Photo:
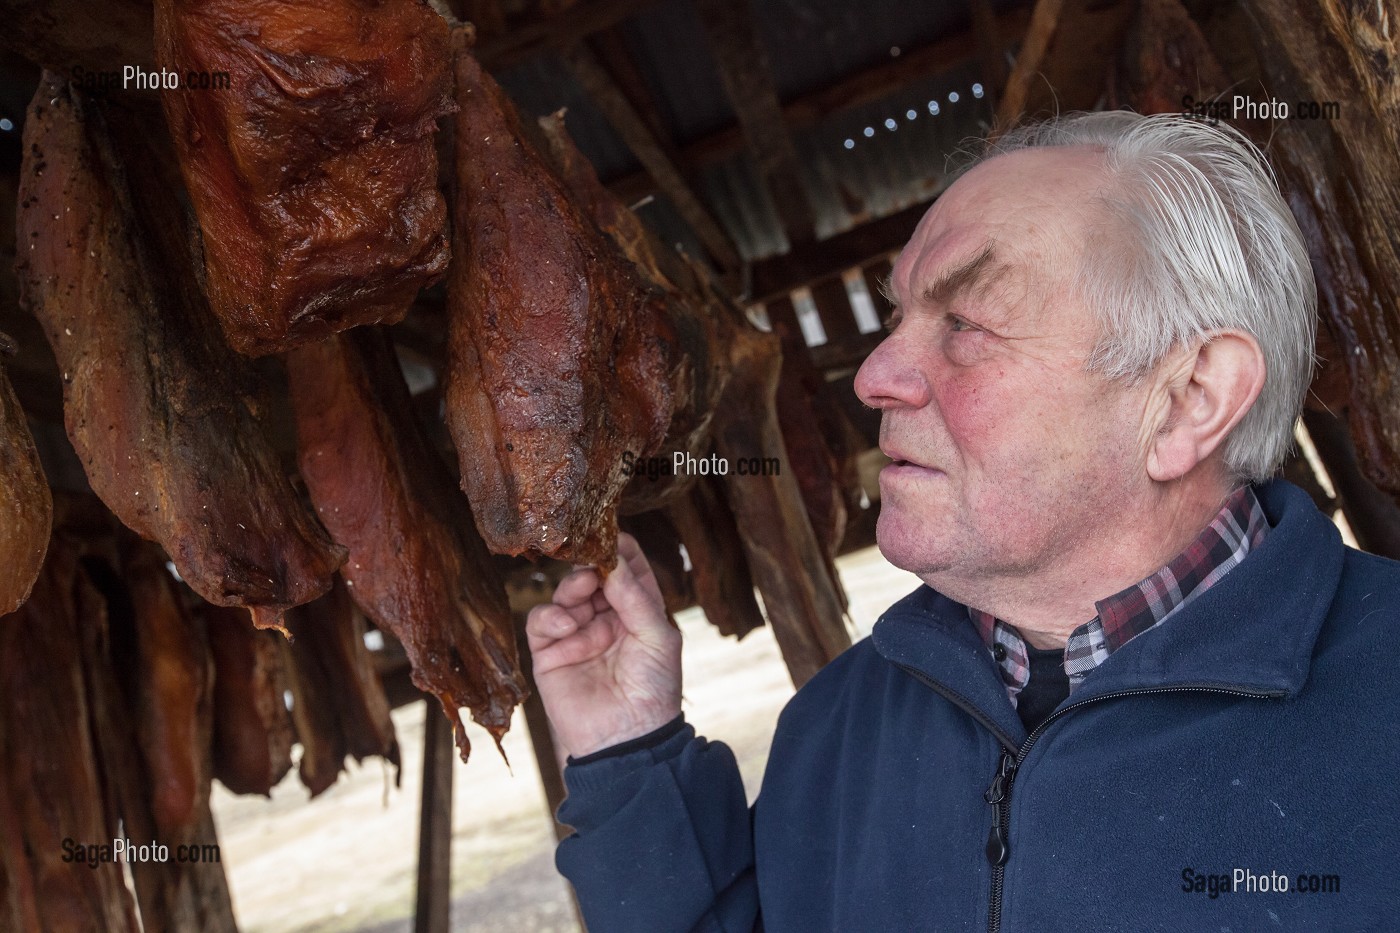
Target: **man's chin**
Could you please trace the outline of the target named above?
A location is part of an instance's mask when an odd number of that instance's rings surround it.
[[[921,576],[946,570],[950,565],[946,542],[935,538],[930,532],[930,524],[926,522],[912,522],[892,511],[882,512],[877,522],[876,537],[877,547],[888,562],[898,568]]]

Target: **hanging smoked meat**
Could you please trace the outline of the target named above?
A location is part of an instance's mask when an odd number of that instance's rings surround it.
[[[213,763],[214,775],[233,793],[270,795],[270,791],[290,769],[293,732],[284,696],[288,686],[285,670],[282,639],[274,633],[255,630],[250,627],[245,613],[221,607],[205,606],[202,611],[215,670],[213,702],[214,718]]]
[[[20,188],[19,227],[21,295],[45,327],[63,376],[67,430],[94,491],[131,530],[162,545],[189,586],[211,603],[249,607],[261,626],[277,626],[282,611],[324,593],[344,556],[296,496],[254,413],[260,402],[247,384],[247,366],[219,340],[180,252],[150,248],[170,235],[156,231],[153,217],[180,218],[168,193],[152,181],[133,197],[99,114],[58,78],[46,74],[30,107],[24,134],[25,163]],[[150,216],[134,214],[138,203]]]
[[[412,666],[412,681],[422,690],[437,697],[454,727],[455,739],[464,761],[470,749],[459,711],[464,705],[499,742],[525,693],[510,610],[504,588],[473,521],[472,510],[417,426],[406,386],[385,334],[362,330],[294,351],[286,364],[297,425],[300,467],[319,514],[335,539],[348,548],[350,555],[342,571],[355,602],[380,626],[400,639]]]
[[[152,813],[159,839],[181,839],[190,837],[207,802],[209,780],[206,761],[211,738],[212,669],[202,627],[189,617],[180,601],[180,596],[160,549],[148,542],[129,542],[124,548],[122,575],[130,598],[137,659],[135,669],[140,688],[136,701],[136,727],[146,768]]]
[[[0,616],[14,611],[25,601],[40,570],[48,545],[52,520],[51,495],[23,412],[4,372],[0,368]],[[6,335],[0,333],[0,358],[13,354],[14,346]]]
[[[289,613],[289,626],[295,639],[288,647],[293,704],[292,715],[303,750],[298,774],[314,798],[331,786],[341,772],[347,754],[360,761],[369,756],[382,756],[399,766],[399,752],[387,700],[364,640],[366,621],[340,578],[327,595]]]
[[[640,326],[656,326],[671,337],[666,342],[672,409],[666,434],[655,456],[670,464],[675,452],[701,457],[708,451],[711,417],[728,374],[725,364],[738,314],[713,291],[709,275],[680,253],[665,248],[634,213],[601,183],[591,163],[578,149],[564,125],[564,112],[560,111],[539,119],[553,161],[576,204],[614,244],[649,288],[648,302]],[[659,507],[683,497],[693,478],[684,474],[677,476],[634,478],[625,491],[622,508],[629,514]]]
[[[189,71],[228,78],[227,88],[165,90],[163,102],[178,151],[180,164],[201,227],[210,301],[231,346],[256,356],[283,350],[359,324],[401,320],[420,288],[440,277],[447,267],[446,208],[437,184],[436,120],[451,111],[448,27],[423,0],[160,0],[155,4],[157,62],[183,76]]]
[[[610,568],[616,563],[616,508],[627,478],[621,468],[624,452],[643,458],[657,452],[671,422],[674,390],[669,375],[678,347],[667,320],[655,313],[652,294],[629,262],[585,214],[547,160],[525,139],[513,104],[465,48],[456,49],[457,95],[454,226],[457,256],[449,275],[450,349],[446,382],[447,422],[458,452],[463,488],[473,504],[484,541],[495,553],[543,555]]]
[[[108,846],[118,834],[118,822],[99,749],[94,745],[90,723],[94,709],[82,668],[85,637],[104,624],[101,598],[81,570],[74,549],[54,541],[29,601],[0,630],[0,926],[7,930],[104,931],[119,933],[139,930],[132,900],[123,881],[123,865],[110,861],[93,863],[88,846]]]
[[[677,254],[663,251],[636,217],[600,184],[590,165],[573,144],[558,114],[541,121],[555,159],[575,196],[657,291],[666,294],[664,308],[694,365],[675,406],[676,416],[665,443],[681,450],[713,440],[714,450],[729,461],[779,462],[782,468],[774,476],[727,476],[722,484],[703,478],[661,498],[691,557],[697,600],[720,631],[740,637],[763,622],[749,580],[756,580],[794,682],[799,685],[851,643],[843,621],[845,598],[828,548],[815,536],[779,424],[776,396],[780,355],[777,338],[760,333],[746,323],[733,303],[715,293],[706,274]],[[633,483],[627,501],[646,500]],[[678,425],[695,425],[688,439]]]

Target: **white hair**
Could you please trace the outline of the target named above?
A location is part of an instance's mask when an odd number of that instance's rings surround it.
[[[1238,328],[1257,340],[1266,364],[1266,379],[1258,399],[1224,443],[1224,462],[1235,482],[1263,481],[1277,470],[1288,450],[1313,367],[1317,308],[1316,286],[1303,238],[1262,153],[1237,130],[1173,114],[1146,116],[1124,111],[1069,115],[1015,129],[990,146],[982,160],[1018,150],[1045,147],[1090,146],[1103,152],[1109,180],[1100,198],[1110,223],[1089,244],[1076,281],[1081,295],[1101,317],[1101,334],[1088,368],[1111,378],[1138,379],[1152,371],[1173,348],[1192,342],[1210,340],[1214,331]]]

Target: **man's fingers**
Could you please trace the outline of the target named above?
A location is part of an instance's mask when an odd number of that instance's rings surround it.
[[[619,560],[617,567],[610,573],[603,587],[603,593],[628,631],[639,634],[658,625],[664,626],[666,619],[662,601],[657,587],[648,570],[648,579],[640,580],[632,568],[631,561]]]
[[[528,613],[525,627],[530,649],[533,651],[561,638],[565,637],[577,630],[578,623],[566,609],[553,604],[542,604],[534,607]]]
[[[659,591],[659,586],[655,582],[655,577],[649,562],[636,539],[626,532],[620,532],[618,541],[619,564],[625,563],[636,578],[643,586],[647,586],[648,582]]]
[[[592,567],[577,568],[562,579],[556,588],[552,602],[565,607],[572,607],[586,604],[599,588],[600,580],[597,572]]]
[[[582,624],[577,623],[567,611],[557,606],[545,605],[534,608],[527,618],[526,633],[537,676],[559,668],[594,660],[612,644],[616,633],[613,626],[604,620],[596,618]]]

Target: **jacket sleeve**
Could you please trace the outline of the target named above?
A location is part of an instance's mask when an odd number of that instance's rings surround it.
[[[749,933],[760,928],[751,820],[739,771],[731,750],[722,743],[708,743],[689,724],[656,746],[566,767],[564,774],[568,796],[558,811],[559,820],[576,831],[560,843],[555,858],[560,871],[574,886],[589,932],[640,931],[651,933]]]

